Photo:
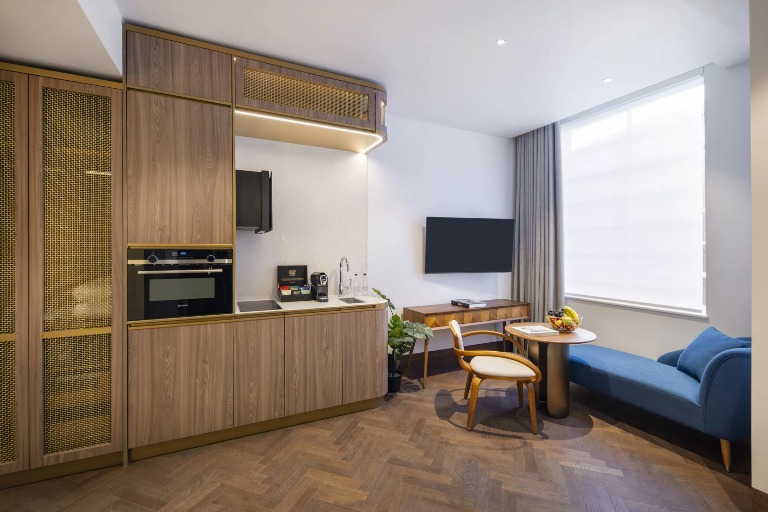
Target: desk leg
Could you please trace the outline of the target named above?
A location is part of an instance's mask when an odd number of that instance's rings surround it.
[[[428,357],[428,350],[429,338],[425,338],[424,343],[424,368],[423,385],[423,389],[426,389],[427,383],[427,379]]]
[[[547,410],[550,416],[557,418],[563,418],[569,415],[569,375],[568,371],[569,349],[569,344],[548,344],[547,353],[546,375],[547,397]]]

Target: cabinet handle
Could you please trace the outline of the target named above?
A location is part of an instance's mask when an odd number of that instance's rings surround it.
[[[198,274],[203,273],[207,274],[214,273],[219,273],[223,272],[223,269],[190,269],[186,270],[160,270],[144,271],[142,270],[138,271],[138,275],[161,274]]]

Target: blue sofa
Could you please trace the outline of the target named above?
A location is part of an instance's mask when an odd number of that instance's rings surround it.
[[[730,471],[731,461],[731,442],[750,438],[751,420],[751,338],[731,338],[711,327],[697,337],[687,348],[662,355],[657,361],[643,357],[595,345],[575,345],[570,348],[569,369],[571,381],[595,391],[664,417],[720,439],[725,470]]]

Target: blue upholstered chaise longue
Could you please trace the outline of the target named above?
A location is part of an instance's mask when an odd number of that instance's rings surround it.
[[[732,338],[711,327],[701,333],[687,348],[662,355],[657,361],[639,356],[599,346],[583,345],[571,347],[569,363],[570,381],[687,426],[720,439],[723,459],[726,470],[731,471],[731,442],[750,438],[751,408],[751,338]]]

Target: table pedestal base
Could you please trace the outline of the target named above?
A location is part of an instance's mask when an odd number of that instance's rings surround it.
[[[529,358],[542,371],[542,380],[537,386],[537,395],[539,400],[546,402],[547,413],[554,418],[563,418],[569,415],[569,375],[568,370],[569,344],[553,344],[530,341],[529,346]]]

